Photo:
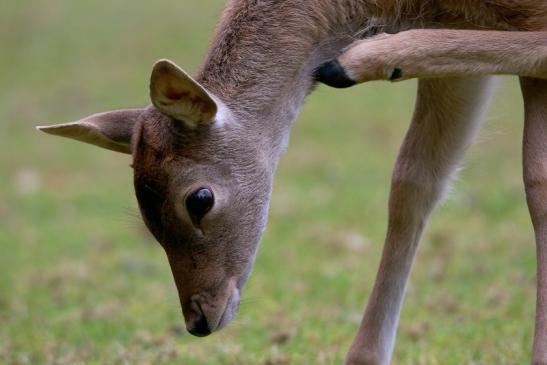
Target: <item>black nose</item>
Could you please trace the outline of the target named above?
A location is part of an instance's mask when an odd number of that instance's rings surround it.
[[[194,311],[192,321],[189,323],[187,323],[187,329],[189,333],[197,337],[204,337],[212,333],[206,317],[203,313],[201,308],[198,303],[194,308],[198,309]]]

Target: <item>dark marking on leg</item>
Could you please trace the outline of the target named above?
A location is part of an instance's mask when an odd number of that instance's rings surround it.
[[[403,77],[403,73],[401,69],[399,68],[394,68],[391,73],[388,79],[390,81],[395,81],[399,80]]]

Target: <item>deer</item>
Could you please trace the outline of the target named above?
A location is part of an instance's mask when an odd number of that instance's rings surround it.
[[[389,198],[387,232],[376,280],[360,325],[345,360],[346,365],[385,365],[391,362],[404,294],[420,237],[433,210],[443,198],[466,151],[477,132],[491,93],[493,75],[518,75],[524,102],[523,177],[527,202],[535,233],[537,252],[537,304],[531,364],[547,364],[547,146],[547,2],[532,0],[327,0],[228,0],[207,54],[198,72],[192,77],[172,61],[160,59],[153,67],[150,80],[151,104],[143,108],[118,110],[97,114],[69,123],[37,127],[44,132],[81,141],[114,151],[132,155],[135,193],[146,226],[165,250],[176,285],[187,330],[195,336],[206,336],[225,327],[236,315],[242,291],[249,276],[266,223],[274,173],[280,156],[287,147],[290,131],[307,96],[319,82],[339,89],[374,80],[397,81],[418,79],[415,110],[394,167]]]

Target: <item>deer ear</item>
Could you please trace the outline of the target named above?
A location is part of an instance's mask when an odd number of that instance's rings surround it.
[[[69,123],[46,126],[38,126],[37,129],[49,134],[70,138],[95,145],[104,148],[123,153],[131,154],[131,141],[134,127],[138,118],[144,111],[143,109],[129,109],[106,112],[92,115],[83,119]]]
[[[154,105],[160,112],[177,120],[188,123],[192,128],[202,123],[209,123],[213,121],[218,109],[217,104],[207,90],[174,63],[168,60],[159,60],[154,65],[151,77],[150,88],[150,94],[151,100]]]

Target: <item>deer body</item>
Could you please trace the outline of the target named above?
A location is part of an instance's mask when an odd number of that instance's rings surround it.
[[[98,114],[76,122],[40,128],[49,133],[72,138],[133,155],[136,195],[146,224],[164,248],[169,259],[189,331],[201,337],[225,326],[234,316],[266,221],[272,181],[277,162],[287,143],[290,128],[316,80],[339,87],[371,80],[420,78],[415,113],[394,169],[389,206],[388,232],[376,282],[362,322],[347,358],[347,365],[389,364],[406,284],[420,235],[436,203],[441,199],[453,173],[478,127],[490,90],[489,74],[512,74],[521,76],[526,109],[524,175],[528,201],[536,232],[538,252],[538,307],[532,363],[547,364],[547,218],[547,149],[543,144],[547,117],[547,3],[534,0],[449,1],[433,0],[285,0],[229,0],[206,59],[194,80],[170,61],[159,61],[154,67],[151,80],[151,107]],[[384,31],[397,34],[373,36]]]

